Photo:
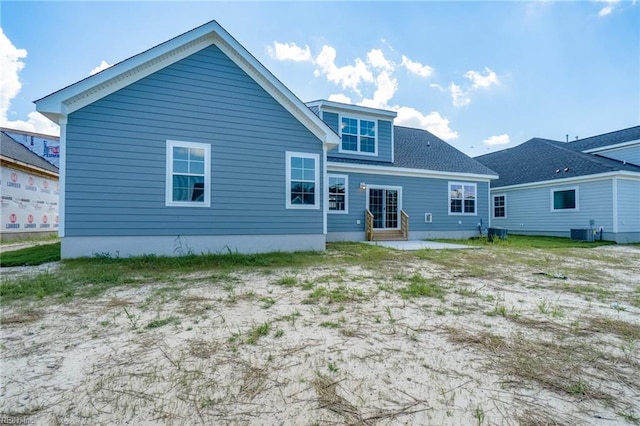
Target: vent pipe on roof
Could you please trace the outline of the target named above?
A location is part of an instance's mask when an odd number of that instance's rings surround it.
[[[569,134],[566,134],[566,141],[568,144],[569,140]]]
[[[577,141],[578,140],[578,136],[575,136],[575,140]]]

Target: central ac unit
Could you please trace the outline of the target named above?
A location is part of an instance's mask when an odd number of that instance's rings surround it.
[[[570,232],[571,240],[576,241],[587,241],[591,242],[594,241],[594,233],[592,229],[571,229]]]

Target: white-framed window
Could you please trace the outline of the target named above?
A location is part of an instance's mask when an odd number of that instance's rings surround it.
[[[551,189],[551,198],[550,202],[551,206],[551,211],[579,211],[579,195],[577,187],[571,187],[569,188],[565,188]]]
[[[291,209],[318,209],[320,205],[319,180],[319,154],[291,152],[286,152],[286,208]]]
[[[449,215],[477,215],[476,211],[477,187],[475,183],[453,182],[449,182]]]
[[[166,145],[166,192],[165,205],[170,206],[199,207],[210,207],[211,157],[211,144],[190,142],[167,140]]]
[[[350,153],[354,153],[377,156],[377,125],[376,120],[345,116],[340,117],[340,135],[342,140],[339,148],[339,152]]]
[[[329,213],[335,213],[348,214],[348,176],[346,175],[328,174],[328,209]]]
[[[506,218],[506,200],[507,198],[505,193],[500,195],[495,195],[491,198],[493,198],[493,218]]]

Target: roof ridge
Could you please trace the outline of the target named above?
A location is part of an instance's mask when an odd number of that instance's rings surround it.
[[[590,139],[602,137],[608,135],[622,132],[637,128],[640,129],[640,125],[635,125],[637,126],[632,126],[627,128],[616,130],[600,134],[587,137],[580,139],[573,140],[568,142],[570,144],[578,142],[582,142],[587,140]]]
[[[608,158],[599,157],[593,154],[585,153],[576,150],[562,145],[567,143],[556,141],[560,144],[550,144],[557,148],[577,156],[581,157],[586,160],[593,162],[613,170],[612,164],[607,164],[606,160],[610,160],[622,164],[627,164],[620,161]],[[555,142],[553,141],[544,141],[547,142]]]

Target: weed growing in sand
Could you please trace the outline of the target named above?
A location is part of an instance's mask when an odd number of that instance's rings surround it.
[[[406,287],[400,289],[400,293],[404,299],[420,297],[431,297],[443,299],[445,293],[442,287],[434,280],[428,280],[419,274],[415,274],[412,276],[402,280],[410,282]]]
[[[548,314],[555,318],[561,318],[565,317],[564,312],[560,306],[556,304],[551,304],[548,300],[544,299],[538,305],[539,312],[543,314]]]
[[[268,335],[271,329],[271,325],[266,322],[262,324],[249,331],[246,342],[250,344],[256,344],[260,338]]]
[[[318,303],[322,300],[326,301],[326,303],[339,303],[360,300],[364,298],[364,294],[362,290],[355,288],[349,288],[344,285],[341,285],[333,288],[321,287],[315,288],[307,298],[302,301],[303,304],[314,304]]]
[[[475,417],[477,421],[477,425],[480,426],[484,423],[485,417],[485,413],[483,408],[479,406],[477,406],[474,411],[474,417]]]
[[[126,307],[122,307],[126,317],[130,324],[132,329],[134,329],[134,330],[138,328],[138,322],[140,318],[140,316],[139,315],[135,315],[129,312]]]
[[[587,395],[587,384],[579,377],[577,381],[568,385],[566,391],[571,395],[578,395],[582,396]]]
[[[264,309],[268,309],[274,305],[276,303],[274,299],[270,297],[264,297],[260,298],[260,300],[262,302],[262,306],[260,306]]]
[[[299,282],[297,278],[295,276],[287,275],[286,275],[272,282],[272,284],[280,286],[288,287],[292,287],[297,286]]]
[[[327,321],[320,323],[321,328],[322,327],[335,329],[340,327],[340,325],[338,323],[330,321]]]
[[[153,320],[146,325],[145,328],[149,329],[162,327],[169,324],[178,324],[180,323],[180,319],[176,317],[170,317],[166,318]]]

